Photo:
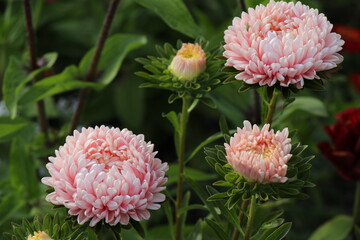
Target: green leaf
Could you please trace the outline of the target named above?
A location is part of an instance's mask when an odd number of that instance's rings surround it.
[[[282,218],[276,218],[278,219],[274,219],[266,222],[261,226],[261,229],[270,229],[275,228],[281,225],[284,221],[284,219]]]
[[[222,192],[220,193],[216,193],[210,196],[207,200],[210,201],[214,201],[221,200],[225,198],[228,198],[229,196],[227,192]]]
[[[3,142],[11,140],[13,137],[23,129],[29,125],[29,122],[26,121],[21,119],[11,119],[7,117],[0,117],[0,142]]]
[[[20,61],[13,57],[12,57],[5,71],[3,83],[3,98],[8,110],[11,117],[13,118],[16,116],[17,108],[17,103],[21,90],[25,84],[26,82],[26,78],[27,74],[24,70],[22,65]]]
[[[339,215],[328,221],[321,226],[310,236],[309,240],[329,240],[327,239],[336,240],[342,240],[346,238],[351,231],[351,230],[353,226],[353,221],[352,217],[345,215]]]
[[[0,226],[5,223],[6,223],[8,219],[13,217],[15,212],[22,207],[25,203],[22,196],[18,196],[21,195],[17,192],[14,191],[10,192],[4,197],[0,199],[0,212],[1,216],[0,221]]]
[[[279,227],[266,238],[265,240],[280,240],[284,238],[286,236],[290,229],[292,224],[291,222],[283,224]]]
[[[24,197],[29,200],[37,198],[40,194],[39,185],[36,172],[36,165],[34,162],[35,159],[32,158],[29,150],[29,146],[25,142],[24,138],[19,136],[13,139],[10,151],[10,174],[11,178],[10,178],[12,186],[16,188],[22,188],[24,192]]]
[[[299,111],[305,112],[314,116],[321,117],[325,117],[328,115],[324,103],[318,99],[313,97],[297,97],[293,102],[286,107],[281,115],[276,119],[276,123],[282,122],[284,120],[294,116],[299,117]]]
[[[204,181],[211,180],[216,178],[216,176],[217,175],[213,174],[206,173],[196,169],[188,167],[185,167],[184,174],[186,176],[194,180],[195,181]],[[169,170],[167,172],[168,178],[167,185],[173,184],[173,183],[177,182],[178,178],[178,170],[179,166],[176,162],[176,164],[170,164]]]
[[[38,75],[51,67],[55,62],[57,58],[57,53],[48,53],[43,56],[41,60],[45,61],[44,66],[34,71],[29,74],[25,71],[24,67],[20,61],[14,57],[10,58],[10,61],[6,69],[4,76],[4,82],[3,89],[4,101],[9,111],[11,118],[15,118],[17,111],[17,104],[21,93],[26,83],[32,80]]]
[[[150,0],[152,1],[146,0],[134,0],[139,4],[155,12],[159,16],[163,19],[166,24],[173,29],[178,31],[190,37],[195,38],[201,35],[201,30],[194,20],[183,1],[181,0]]]
[[[179,119],[177,115],[174,111],[172,111],[166,114],[164,113],[163,112],[162,116],[167,118],[169,120],[173,127],[175,131],[179,133],[180,131],[180,126]]]
[[[189,178],[185,176],[184,177],[184,178],[186,181],[192,188],[201,200],[208,208],[209,211],[217,222],[220,222],[221,220],[215,209],[215,204],[212,202],[207,201],[208,195],[198,184],[198,183]]]
[[[145,45],[147,41],[145,36],[141,35],[129,34],[116,34],[107,39],[103,50],[101,54],[100,60],[97,68],[97,72],[99,75],[95,82],[101,83],[104,86],[109,84],[115,78],[118,73],[124,59],[127,54],[131,51]],[[89,70],[93,56],[95,52],[95,47],[85,54],[85,55],[81,61],[79,67],[79,69],[81,76],[85,76]]]
[[[133,227],[139,235],[143,238],[145,238],[145,235],[146,237],[145,231],[142,225],[137,221],[136,220],[130,219],[130,222]]]
[[[100,84],[84,81],[78,81],[75,79],[79,79],[79,72],[76,66],[69,66],[61,73],[44,79],[38,82],[29,88],[27,92],[22,96],[19,103],[22,104],[27,104],[32,102],[41,100],[47,97],[79,88],[92,87],[98,90],[101,86]]]
[[[228,240],[227,235],[224,231],[221,226],[220,226],[215,222],[211,220],[207,219],[205,219],[206,223],[211,227],[219,238],[219,239],[224,240]]]
[[[125,79],[119,83],[119,85],[114,86],[113,91],[113,97],[115,108],[116,114],[124,125],[128,128],[134,130],[139,129],[143,126],[145,110],[145,89],[139,89],[138,84],[137,78],[129,76],[129,78]],[[131,109],[131,111],[128,110]]]
[[[175,238],[174,231],[175,233],[174,228],[173,215],[172,210],[170,205],[169,200],[166,200],[162,205],[163,207],[167,218],[168,224],[167,230],[168,230],[172,240],[176,239]]]
[[[227,135],[231,134],[229,132],[229,130],[226,118],[225,117],[222,113],[219,120],[220,131],[221,129],[222,134],[227,134]]]

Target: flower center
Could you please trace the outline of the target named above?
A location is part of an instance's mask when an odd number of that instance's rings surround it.
[[[276,145],[268,141],[264,140],[260,140],[260,141],[255,144],[257,145],[249,146],[247,147],[246,151],[250,152],[255,155],[259,158],[264,160],[267,161],[271,161],[272,157],[273,159],[274,154],[278,148]]]
[[[120,166],[122,161],[127,161],[129,158],[128,150],[127,146],[123,146],[119,148],[115,148],[109,145],[108,143],[101,139],[99,139],[94,141],[94,142],[90,144],[86,152],[86,158],[91,160],[95,160],[99,163],[101,164],[105,164],[106,169],[107,168],[111,168],[112,165]]]

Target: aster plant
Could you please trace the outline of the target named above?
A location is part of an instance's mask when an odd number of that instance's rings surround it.
[[[184,217],[186,214],[181,214],[181,208],[187,205],[183,206],[183,188],[185,164],[186,141],[187,125],[190,114],[200,101],[208,105],[213,105],[205,95],[221,84],[221,80],[219,79],[222,74],[219,70],[224,61],[214,58],[219,55],[221,48],[216,48],[211,50],[207,50],[207,43],[203,41],[196,43],[184,43],[178,41],[177,50],[167,43],[162,47],[157,46],[157,50],[159,57],[138,58],[137,61],[141,63],[148,72],[136,72],[137,75],[142,77],[147,81],[139,87],[153,87],[171,91],[172,93],[169,97],[168,102],[171,103],[178,99],[182,99],[182,110],[178,115],[173,111],[162,116],[167,117],[174,127],[175,141],[179,166],[175,206],[175,239],[179,240],[183,238]]]

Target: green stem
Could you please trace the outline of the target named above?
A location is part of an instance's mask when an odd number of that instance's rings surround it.
[[[268,108],[267,114],[266,117],[266,123],[267,123],[271,124],[273,119],[273,117],[276,107],[277,100],[279,93],[276,89],[274,89],[272,97],[270,101],[271,102],[267,104]]]
[[[186,130],[189,113],[188,111],[190,102],[190,97],[186,96],[182,97],[182,109],[180,121],[179,141],[178,152],[179,150],[178,157],[179,162],[178,177],[177,188],[175,208],[175,227],[176,225],[175,232],[175,238],[176,240],[180,240],[181,238],[182,227],[181,224],[181,217],[179,213],[181,207],[183,188],[183,176],[185,164],[185,148]]]
[[[356,184],[355,198],[354,203],[353,218],[354,216],[354,225],[360,227],[360,182],[359,180]]]
[[[256,210],[256,199],[255,195],[252,195],[251,200],[250,207],[249,211],[247,224],[245,232],[244,240],[250,240],[252,230],[254,219],[255,214]]]
[[[239,215],[239,222],[240,228],[242,223],[242,222],[244,218],[244,216],[249,204],[249,200],[244,200],[241,205],[241,207]],[[232,240],[238,240],[238,239],[240,235],[240,232],[236,227],[233,234]],[[244,234],[242,231],[242,235],[244,236]]]

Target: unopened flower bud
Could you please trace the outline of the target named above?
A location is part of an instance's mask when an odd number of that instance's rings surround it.
[[[202,48],[198,44],[184,43],[173,59],[168,69],[169,69],[172,74],[180,80],[186,81],[191,80],[197,77],[205,70],[206,64],[206,55]]]

